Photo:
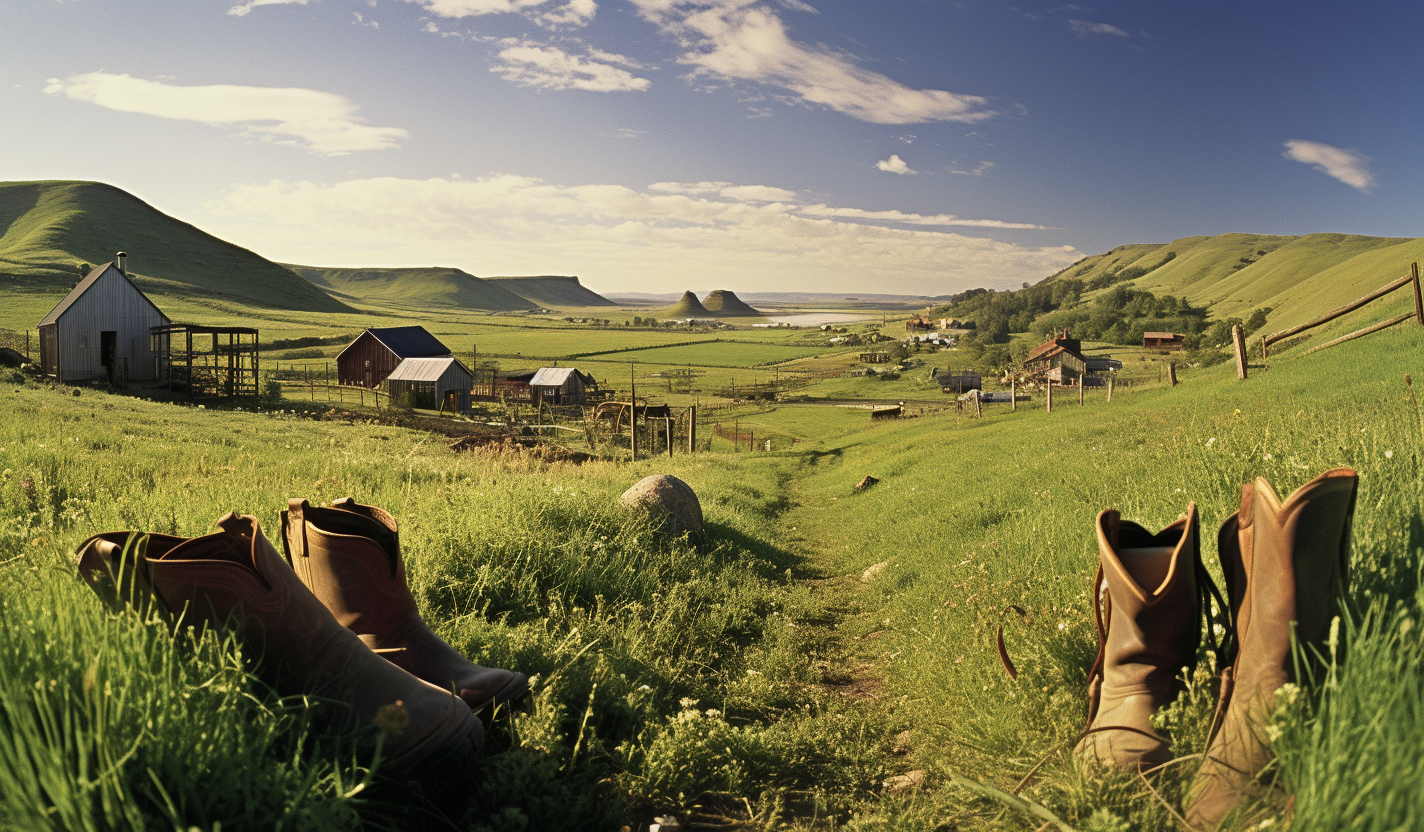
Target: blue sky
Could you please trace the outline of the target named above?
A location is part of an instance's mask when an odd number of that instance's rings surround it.
[[[1424,3],[1122,2],[1086,5],[961,3],[926,0],[403,0],[0,0],[1,179],[97,179],[127,189],[160,209],[276,260],[318,265],[454,265],[476,274],[578,274],[599,291],[778,290],[943,294],[975,286],[1013,288],[1115,245],[1235,231],[1419,236],[1424,178],[1424,78],[1412,39],[1424,30]]]

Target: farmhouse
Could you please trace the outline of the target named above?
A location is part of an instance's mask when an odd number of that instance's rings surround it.
[[[930,321],[918,316],[907,319],[905,326],[907,332],[919,332],[932,330],[934,327]]]
[[[862,363],[890,363],[890,353],[883,351],[872,351],[870,352],[864,352],[859,354],[859,361]]]
[[[546,368],[538,369],[529,381],[531,392],[535,400],[554,405],[565,405],[584,404],[588,399],[589,390],[597,390],[597,383],[593,377],[574,368]]]
[[[80,381],[102,378],[121,383],[127,380],[153,380],[156,376],[155,362],[150,342],[150,328],[171,324],[170,319],[129,279],[124,270],[125,252],[119,252],[117,261],[94,268],[38,323],[42,372],[61,381]]]
[[[1144,332],[1143,339],[1143,348],[1167,351],[1171,351],[1184,349],[1183,336],[1172,332]]]
[[[414,357],[405,359],[384,379],[384,384],[393,401],[412,407],[435,409],[447,404],[453,409],[461,412],[469,410],[473,377],[469,369],[453,356],[447,355],[440,357]]]
[[[339,384],[358,385],[370,388],[378,387],[404,359],[413,358],[451,356],[451,351],[420,325],[402,327],[367,329],[337,356]]]

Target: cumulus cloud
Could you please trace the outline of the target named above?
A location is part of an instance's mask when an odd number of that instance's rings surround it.
[[[1132,36],[1129,33],[1116,26],[1107,23],[1095,22],[1074,19],[1068,21],[1070,29],[1081,35],[1088,35],[1101,34],[1127,38]]]
[[[732,186],[731,182],[722,182],[704,181],[696,183],[687,183],[665,182],[655,183],[649,186],[649,190],[668,193],[703,195],[720,193],[722,189]]]
[[[611,64],[616,62],[637,66],[636,62],[623,56],[595,50],[588,57],[571,54],[558,47],[525,41],[503,48],[498,54],[496,64],[489,69],[506,80],[524,86],[563,90],[572,89],[600,92],[647,90],[651,81]]]
[[[896,154],[892,154],[888,159],[877,161],[876,168],[882,171],[903,175],[908,174],[913,175],[919,172],[910,167],[903,159]]]
[[[795,200],[797,196],[796,192],[782,188],[760,185],[747,185],[726,187],[720,190],[719,194],[725,198],[747,202],[774,202]]]
[[[285,5],[289,4],[306,5],[310,0],[248,0],[248,2],[228,8],[227,14],[242,17],[251,12],[255,7],[271,5]]]
[[[751,82],[781,87],[808,104],[824,106],[870,123],[903,124],[943,121],[977,122],[991,117],[985,98],[931,89],[915,89],[856,65],[849,58],[824,46],[813,46],[795,41],[788,34],[781,18],[761,0],[630,0],[642,16],[678,42],[685,51],[678,61],[694,68],[693,77]],[[792,8],[810,8],[798,1]]]
[[[598,8],[594,0],[406,0],[416,3],[437,16],[448,18],[457,18],[509,13],[517,13],[546,28],[565,28],[587,26],[593,19]]]
[[[862,290],[870,284],[886,290],[938,294],[979,285],[1010,289],[1060,269],[1083,256],[1069,246],[1033,247],[953,233],[928,226],[974,223],[956,218],[743,200],[721,195],[723,190],[752,187],[706,182],[710,195],[679,193],[673,186],[641,191],[617,185],[558,185],[527,177],[499,174],[472,180],[375,178],[332,184],[274,182],[235,186],[224,198],[204,206],[203,226],[283,261],[349,265],[392,265],[438,261],[458,265],[475,274],[578,274],[600,289],[647,290],[675,272],[685,284],[720,283],[734,273],[748,286],[793,289],[813,285],[825,291]]]
[[[357,107],[341,95],[308,89],[227,85],[181,86],[100,71],[76,75],[66,79],[50,78],[44,92],[116,110],[221,126],[241,126],[242,135],[277,144],[294,145],[327,155],[343,155],[354,151],[396,148],[410,134],[402,128],[368,126],[354,115]]]
[[[1356,151],[1334,147],[1327,144],[1305,140],[1293,139],[1285,142],[1286,152],[1282,155],[1289,159],[1311,165],[1315,169],[1359,190],[1366,192],[1377,183],[1368,166],[1371,158]]]

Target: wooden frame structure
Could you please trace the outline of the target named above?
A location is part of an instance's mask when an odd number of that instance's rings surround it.
[[[257,329],[246,327],[220,327],[191,324],[171,324],[150,328],[150,339],[160,382],[166,383],[170,392],[186,391],[188,398],[251,396],[259,395],[259,333]]]

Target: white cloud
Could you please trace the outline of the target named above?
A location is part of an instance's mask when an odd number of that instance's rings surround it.
[[[732,186],[723,188],[718,192],[723,198],[747,202],[778,202],[791,201],[797,198],[796,192],[789,190],[775,187],[760,185],[746,185],[744,186]]]
[[[1289,159],[1311,165],[1316,169],[1354,188],[1367,192],[1377,183],[1368,166],[1371,158],[1356,151],[1339,148],[1326,144],[1305,140],[1293,139],[1285,142],[1286,152],[1282,155]]]
[[[790,289],[814,286],[825,291],[878,289],[936,294],[977,286],[1015,288],[1062,268],[1082,256],[1070,246],[1031,247],[928,228],[936,224],[972,224],[957,218],[796,205],[785,202],[748,202],[721,197],[721,191],[748,186],[708,183],[716,195],[699,196],[673,192],[677,182],[642,191],[614,185],[563,186],[514,175],[493,175],[475,180],[375,178],[328,185],[305,182],[238,185],[223,199],[205,206],[204,227],[282,261],[330,265],[392,266],[439,261],[457,265],[475,274],[578,274],[598,290],[670,290],[669,275],[676,275],[678,285],[723,284],[734,274],[739,288]],[[885,222],[913,227],[886,227]]]
[[[1080,35],[1103,34],[1126,38],[1131,37],[1129,33],[1116,26],[1107,23],[1095,22],[1073,19],[1068,22],[1071,29]]]
[[[459,18],[494,14],[517,13],[546,28],[581,27],[589,24],[595,16],[597,8],[595,0],[406,0],[420,5],[437,16],[448,18]]]
[[[62,79],[52,78],[43,91],[114,110],[223,126],[242,126],[244,135],[272,143],[294,145],[327,155],[343,155],[352,151],[396,148],[410,134],[402,128],[371,127],[355,116],[356,106],[340,95],[308,89],[226,85],[180,86],[104,72],[93,72]]]
[[[721,190],[732,186],[731,182],[720,182],[704,181],[696,183],[687,183],[665,182],[655,183],[649,186],[649,190],[668,193],[702,195],[719,194]]]
[[[242,17],[251,12],[255,7],[271,5],[286,5],[290,4],[305,5],[311,0],[248,0],[248,2],[228,8],[227,14]]]
[[[981,176],[988,171],[996,166],[995,162],[985,161],[980,161],[976,167],[972,170],[964,170],[952,169],[948,171],[953,174],[975,176]]]
[[[889,125],[944,121],[977,122],[991,117],[985,98],[930,89],[917,90],[858,66],[844,56],[824,46],[812,46],[791,40],[780,17],[758,0],[630,0],[644,18],[654,23],[687,50],[678,61],[694,67],[694,77],[747,81],[785,88],[806,103],[825,106],[864,121]]]
[[[871,211],[853,208],[837,208],[824,205],[813,205],[799,208],[798,213],[809,216],[873,220],[921,226],[954,227],[979,227],[1005,229],[1046,230],[1046,226],[1027,223],[1017,223],[998,220],[978,219],[967,219],[948,214],[924,215],[902,212],[898,210]]]
[[[503,49],[498,53],[498,62],[489,70],[518,85],[560,90],[571,89],[601,92],[646,90],[650,85],[650,81],[606,62],[570,54],[559,48],[526,41]],[[599,51],[598,58],[637,65],[629,58]]]
[[[892,154],[888,159],[877,161],[876,168],[882,171],[903,175],[908,174],[912,175],[919,173],[910,167],[903,159],[896,154]]]

